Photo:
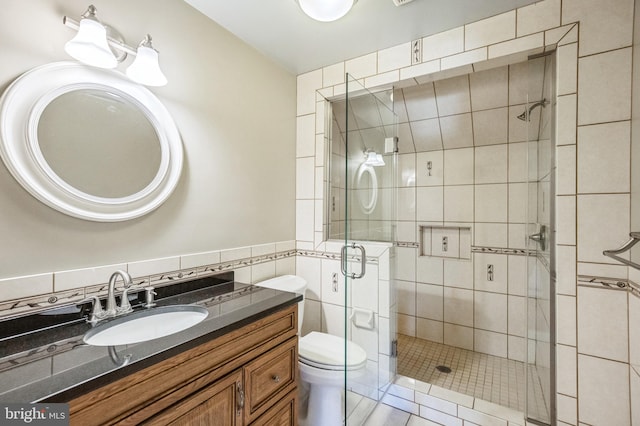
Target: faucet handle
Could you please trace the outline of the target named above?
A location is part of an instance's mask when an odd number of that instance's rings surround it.
[[[121,303],[119,308],[117,308],[117,312],[120,314],[128,313],[133,311],[133,309],[129,301],[128,296],[128,292],[131,288],[132,287],[128,287],[123,290],[123,292],[121,298]]]
[[[98,319],[101,319],[104,314],[100,300],[98,296],[89,296],[80,303],[92,302],[92,310],[90,315],[87,321],[93,323],[97,322]]]

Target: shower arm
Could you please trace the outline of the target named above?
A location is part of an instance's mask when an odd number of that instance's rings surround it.
[[[617,255],[624,253],[629,250],[634,246],[640,241],[640,232],[630,232],[630,239],[624,245],[617,249],[611,250],[607,250],[603,251],[603,255],[607,256],[620,262],[626,265],[634,268],[640,270],[640,264],[634,262],[623,258]]]
[[[516,117],[519,119],[525,121],[529,121],[530,116],[532,112],[536,107],[541,106],[544,108],[549,102],[545,99],[547,98],[544,98],[540,101],[538,101],[534,103],[527,109],[521,114]]]

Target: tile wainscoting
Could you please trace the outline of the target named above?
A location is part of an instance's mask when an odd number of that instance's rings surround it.
[[[101,266],[11,278],[0,279],[0,319],[69,304],[78,303],[90,296],[106,296],[109,278],[112,273],[119,269],[127,271],[132,277],[135,286],[141,288],[148,286],[156,287],[189,277],[200,277],[233,270],[237,282],[253,283],[280,275],[295,274],[295,258],[297,253],[294,240],[274,243],[156,259]]]

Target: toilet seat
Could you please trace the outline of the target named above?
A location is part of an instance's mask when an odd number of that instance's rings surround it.
[[[310,366],[321,369],[338,371],[363,369],[366,365],[367,359],[367,353],[358,345],[350,341],[346,340],[347,359],[345,364],[345,339],[325,333],[316,332],[312,332],[299,339],[299,361]]]

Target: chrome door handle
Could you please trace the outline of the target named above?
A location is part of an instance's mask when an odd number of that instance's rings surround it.
[[[362,278],[365,274],[366,270],[366,251],[363,245],[359,245],[353,242],[350,246],[344,245],[341,249],[341,270],[343,275],[353,279],[358,279]],[[359,274],[353,273],[349,274],[347,270],[347,248],[359,249],[361,252],[361,270]]]

